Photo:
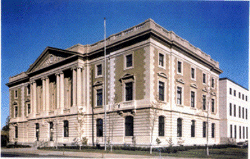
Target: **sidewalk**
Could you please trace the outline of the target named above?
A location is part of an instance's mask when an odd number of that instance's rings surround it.
[[[72,157],[87,158],[161,158],[158,156],[154,156],[138,155],[119,154],[108,153],[104,153],[86,152],[80,152],[62,151],[55,151],[39,150],[32,148],[5,148],[0,150],[2,151],[0,152],[8,152],[22,154],[35,154],[43,156],[46,155],[50,156],[51,155],[58,157],[62,156],[67,157]],[[163,156],[165,157],[160,157],[163,159],[163,158],[172,159],[177,159],[176,157],[171,157]],[[178,158],[178,159],[182,159],[183,158]],[[185,159],[187,159],[186,157]]]

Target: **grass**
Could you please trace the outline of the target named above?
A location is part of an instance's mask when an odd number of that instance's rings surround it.
[[[185,151],[179,151],[176,153],[161,153],[161,156],[184,157],[183,158],[187,157],[188,158],[208,158],[227,159],[236,159],[234,158],[241,159],[247,159],[248,157],[248,149],[246,148],[210,148],[209,150],[210,154],[208,157],[206,154],[206,149],[193,149]],[[142,151],[122,150],[113,150],[111,153],[108,149],[106,152],[104,150],[98,149],[90,149],[92,148],[84,149],[80,149],[82,150],[76,149],[66,149],[62,148],[58,149],[53,149],[49,148],[51,149],[44,149],[44,150],[63,151],[83,152],[103,153],[110,153],[121,154],[140,155],[150,155],[149,151]],[[152,155],[153,156],[159,156],[159,152],[155,152],[155,150]]]

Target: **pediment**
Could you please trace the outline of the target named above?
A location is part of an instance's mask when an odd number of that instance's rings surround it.
[[[123,80],[132,79],[134,80],[134,75],[132,74],[126,74],[122,76],[119,80],[121,83]]]
[[[62,61],[68,57],[72,56],[72,55],[76,54],[76,53],[65,50],[58,49],[49,47],[47,47],[43,52],[30,67],[27,71],[28,73],[36,71],[44,68],[59,62]]]
[[[183,79],[179,78],[181,79],[176,79],[177,82],[184,84],[185,83]]]
[[[202,90],[202,91],[207,92],[207,88],[205,86]]]
[[[215,92],[211,92],[211,95],[216,96],[216,93]]]
[[[197,89],[198,88],[196,84],[195,83],[191,83],[193,84],[190,84],[190,86]]]
[[[103,85],[103,82],[101,81],[96,81],[93,86],[93,87]]]
[[[167,79],[167,75],[164,73],[158,73],[158,77],[159,76]]]

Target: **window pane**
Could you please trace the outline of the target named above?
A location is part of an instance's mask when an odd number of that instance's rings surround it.
[[[216,124],[212,123],[212,129],[211,127],[212,131],[212,134],[211,135],[213,139],[215,136],[215,125]]]
[[[164,55],[163,54],[159,54],[159,64],[160,66],[164,66]]]
[[[133,117],[131,116],[127,116],[125,119],[125,136],[133,136]]]
[[[234,127],[234,137],[236,140],[237,134],[236,124]]]
[[[102,106],[102,98],[103,100],[102,95],[102,89],[98,89],[97,92],[97,106]]]
[[[103,135],[103,120],[101,119],[97,119],[97,127],[96,125],[97,131],[97,137],[102,137]]]
[[[191,137],[195,137],[195,121],[193,119],[191,122]]]
[[[206,74],[203,74],[203,83],[206,83]]]
[[[211,111],[214,112],[214,99],[212,99],[211,102]]]
[[[39,123],[36,123],[36,138],[38,142],[39,140]]]
[[[159,119],[159,136],[164,136],[164,125],[165,125],[164,121],[164,117],[162,116],[160,116]]]
[[[177,87],[177,104],[181,105],[182,103],[182,88],[181,87]]]
[[[64,121],[64,137],[69,137],[69,132],[68,121]]]
[[[195,107],[195,92],[191,91],[191,107]]]
[[[182,119],[178,118],[177,121],[177,137],[182,137]]]
[[[193,68],[191,68],[191,78],[193,78],[194,80],[195,76],[195,69]]]
[[[203,137],[206,137],[206,122],[203,122]]]
[[[164,83],[163,82],[159,82],[159,100],[164,101]]]
[[[102,65],[100,64],[101,65],[97,65],[97,75],[102,75]]]
[[[180,73],[182,72],[182,62],[178,61],[178,70],[177,68],[179,74]]]
[[[15,138],[18,138],[18,128],[19,127],[15,126]]]
[[[126,57],[126,67],[131,67],[132,65],[132,54],[128,55]]]
[[[131,82],[127,83],[126,84],[125,88],[126,90],[126,101],[133,100],[133,83]]]
[[[206,110],[206,97],[207,96],[203,95],[203,110]]]

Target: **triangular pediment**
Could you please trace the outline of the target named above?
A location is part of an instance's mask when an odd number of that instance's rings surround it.
[[[55,48],[47,47],[42,53],[30,67],[27,71],[29,73],[34,72],[38,70],[42,69],[49,66],[64,60],[65,59],[76,54],[78,54],[77,53],[65,50]]]

